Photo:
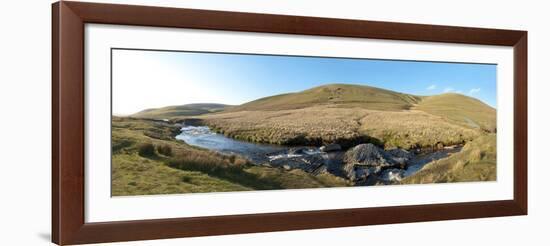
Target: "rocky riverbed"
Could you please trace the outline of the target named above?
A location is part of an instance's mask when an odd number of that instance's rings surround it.
[[[207,126],[182,126],[180,134],[175,138],[184,141],[188,144],[212,150],[224,154],[234,154],[244,156],[256,165],[263,165],[287,170],[298,169],[314,174],[326,172],[348,179],[358,185],[373,185],[379,183],[389,183],[398,181],[417,172],[426,164],[437,159],[441,159],[461,150],[462,146],[441,147],[436,150],[414,150],[394,149],[386,150],[370,143],[359,144],[344,151],[338,144],[331,144],[319,147],[310,146],[294,147],[275,145],[260,144],[236,140],[211,131]]]
[[[418,150],[410,151],[398,149],[385,150],[371,143],[367,143],[358,145],[345,151],[335,147],[334,146],[332,151],[322,151],[323,147],[319,148],[313,147],[298,147],[267,154],[269,161],[263,164],[275,167],[280,167],[288,170],[298,168],[310,173],[317,174],[324,172],[328,172],[348,179],[359,185],[370,185],[382,182],[383,183],[398,181],[405,177],[412,175],[418,171],[426,164],[432,161],[446,157],[461,150],[461,146],[448,147],[433,151],[422,151]]]

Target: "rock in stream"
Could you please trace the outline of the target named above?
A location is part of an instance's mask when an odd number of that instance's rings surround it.
[[[342,168],[347,178],[353,181],[361,180],[365,180],[374,175],[379,176],[383,170],[391,168],[400,169],[404,169],[408,160],[414,155],[405,150],[399,149],[395,149],[386,151],[379,147],[370,143],[358,145],[348,150],[345,154]]]

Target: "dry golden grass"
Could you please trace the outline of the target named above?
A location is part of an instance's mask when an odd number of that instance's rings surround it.
[[[496,128],[496,110],[476,99],[458,94],[446,94],[422,97],[366,86],[339,84],[330,84],[295,93],[283,94],[259,99],[218,113],[199,116],[215,130],[233,138],[249,141],[288,145],[318,145],[330,143],[338,143],[348,147],[361,142],[371,142],[384,145],[389,148],[394,147],[408,148],[459,144],[473,139],[487,132],[494,132]]]
[[[429,114],[421,111],[412,110],[410,111],[391,112],[383,111],[369,111],[361,120],[361,126],[360,131],[368,135],[381,140],[384,144],[386,148],[398,147],[407,149],[415,147],[432,147],[440,143],[446,146],[449,145],[459,144],[473,139],[482,133],[477,130],[463,126],[451,123],[447,119]]]
[[[493,108],[476,99],[459,94],[451,93],[447,93],[445,94],[437,95],[424,98],[414,109],[421,110],[428,113],[446,118],[454,122],[453,123],[468,127],[479,128],[489,132],[496,132],[496,109]]]
[[[464,147],[461,152],[454,154],[447,158],[435,161],[426,165],[417,173],[402,180],[401,184],[415,184],[438,183],[456,182],[479,181],[496,181],[496,134],[488,134],[467,143]]]
[[[230,109],[230,111],[268,111],[294,109],[305,108],[313,106],[326,105],[338,105],[342,107],[359,107],[378,110],[398,110],[409,109],[411,106],[419,101],[422,97],[397,92],[369,86],[348,84],[329,84],[298,92],[271,96],[258,99]]]
[[[360,126],[359,121],[362,116],[367,112],[364,109],[342,108],[327,106],[318,106],[302,109],[285,110],[273,111],[243,111],[208,115],[201,117],[210,126],[214,129],[231,137],[244,140],[258,142],[278,144],[296,144],[330,142],[336,142],[340,139],[351,139],[361,137],[358,131]]]
[[[250,141],[267,143],[296,145],[309,144],[319,145],[328,143],[353,144],[363,141],[369,141],[379,144],[383,143],[387,147],[399,147],[408,149],[414,147],[430,147],[440,143],[446,145],[462,143],[473,139],[482,133],[478,130],[453,123],[445,118],[432,115],[418,110],[388,111],[369,110],[362,108],[343,108],[332,105],[323,105],[299,109],[272,111],[245,111],[221,113],[201,116],[207,124],[217,131],[234,138]]]

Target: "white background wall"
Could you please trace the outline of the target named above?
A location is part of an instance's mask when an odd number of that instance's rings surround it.
[[[517,1],[506,3],[502,1],[420,1],[397,1],[393,0],[375,1],[298,1],[294,0],[202,1],[150,0],[114,1],[94,0],[98,2],[111,2],[223,10],[331,17],[496,28],[529,30],[529,216],[391,225],[224,236],[120,243],[114,245],[228,245],[268,245],[295,244],[340,245],[363,244],[388,245],[402,244],[413,245],[471,245],[520,244],[528,242],[540,245],[548,244],[546,234],[550,219],[549,178],[550,164],[545,154],[549,137],[548,96],[550,77],[547,58],[550,54],[550,31],[544,23],[550,21],[545,1]],[[0,50],[0,110],[2,119],[0,123],[0,229],[0,245],[47,245],[50,240],[50,109],[50,16],[50,1],[38,0],[6,1],[2,3]]]

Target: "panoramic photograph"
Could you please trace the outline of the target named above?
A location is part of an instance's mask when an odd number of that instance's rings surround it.
[[[118,196],[322,188],[496,181],[496,69],[496,64],[485,64],[276,55],[125,49],[111,49],[112,118],[111,123],[111,195]]]

